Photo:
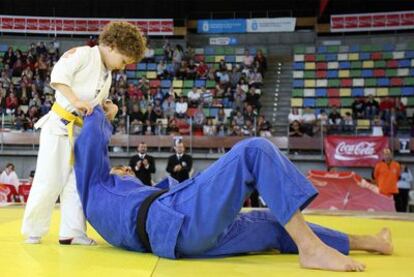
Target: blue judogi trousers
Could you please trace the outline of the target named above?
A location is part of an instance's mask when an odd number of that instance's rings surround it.
[[[226,154],[201,173],[177,185],[167,179],[158,184],[159,187],[169,185],[170,190],[152,203],[148,213],[146,228],[153,253],[159,256],[168,258],[189,257],[211,257],[277,249],[284,253],[297,253],[297,247],[283,227],[297,210],[304,208],[317,194],[315,188],[279,150],[267,140],[262,138],[245,139],[236,145]],[[112,245],[133,251],[146,252],[137,235],[136,227],[138,210],[145,198],[161,188],[143,185],[136,177],[122,177],[109,174],[110,167],[108,147],[112,132],[112,126],[106,119],[102,108],[97,107],[91,115],[84,118],[84,125],[75,145],[75,170],[78,190],[86,218],[100,235]],[[327,244],[345,254],[349,252],[349,240],[345,234],[310,223],[313,231]],[[269,210],[257,210],[246,213],[240,213],[244,200],[256,188],[269,207]]]

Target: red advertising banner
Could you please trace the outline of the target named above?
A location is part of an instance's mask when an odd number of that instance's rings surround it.
[[[388,137],[361,136],[357,137],[343,136],[327,136],[324,141],[326,162],[329,167],[335,166],[356,167],[372,167],[383,158],[383,149],[388,147]]]
[[[173,35],[174,29],[174,24],[173,19],[130,19],[108,18],[82,18],[44,17],[18,16],[0,15],[0,32],[25,33],[36,33],[59,34],[68,34],[83,35],[99,34],[102,29],[108,22],[125,20],[137,26],[145,33],[152,36],[160,35],[165,36]]]
[[[365,31],[387,30],[410,29],[414,29],[414,11],[405,11],[403,12],[392,12],[380,13],[358,14],[354,14],[332,15],[331,17],[330,28],[331,32],[342,32]]]

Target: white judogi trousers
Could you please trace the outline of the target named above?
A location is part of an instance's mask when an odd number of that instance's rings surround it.
[[[63,238],[86,236],[86,223],[78,193],[77,194],[75,173],[70,163],[71,147],[68,136],[65,133],[65,126],[52,111],[44,119],[40,136],[40,144],[35,175],[24,214],[22,229],[22,234],[28,237],[31,236],[42,237],[49,231],[51,216],[57,199],[60,194],[61,219],[60,228],[60,237]]]

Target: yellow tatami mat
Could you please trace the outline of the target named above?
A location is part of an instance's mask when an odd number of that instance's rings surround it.
[[[282,255],[274,252],[213,259],[196,259],[174,260],[161,259],[153,255],[131,252],[111,247],[90,227],[87,235],[97,240],[99,245],[94,247],[82,246],[61,246],[57,243],[59,219],[60,214],[58,210],[54,211],[50,233],[45,237],[41,245],[27,245],[23,243],[23,238],[20,234],[21,220],[23,212],[23,207],[1,207],[0,212],[0,276],[91,276],[95,277],[112,276],[118,277],[131,276],[204,276],[210,277],[229,276],[324,276],[339,276],[353,274],[360,276],[414,276],[414,221],[406,221],[370,219],[358,217],[307,215],[306,220],[349,233],[360,234],[367,234],[376,233],[382,226],[388,226],[392,231],[395,250],[394,256],[384,256],[360,252],[352,252],[351,257],[367,264],[367,271],[363,273],[337,273],[302,269],[298,267],[298,255]]]

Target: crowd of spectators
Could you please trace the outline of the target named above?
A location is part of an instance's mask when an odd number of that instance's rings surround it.
[[[137,84],[128,79],[125,71],[114,72],[110,96],[119,107],[119,112],[114,123],[114,132],[121,134],[159,135],[176,134],[186,135],[192,132],[199,135],[221,136],[234,135],[271,135],[271,125],[260,113],[260,96],[263,79],[267,66],[266,59],[260,49],[253,56],[247,48],[242,63],[227,64],[223,59],[218,65],[208,64],[196,57],[195,50],[190,46],[185,49],[178,44],[174,47],[166,40],[163,47],[165,57],[157,63],[157,79],[206,80],[216,81],[215,88],[194,87],[185,91],[177,91],[172,87],[168,90],[150,87],[150,80],[144,77],[138,79]],[[31,132],[36,121],[49,111],[54,101],[54,91],[50,86],[50,73],[60,54],[60,45],[56,40],[46,44],[44,42],[32,43],[26,53],[11,46],[1,59],[0,94],[0,114],[4,115],[14,129]],[[155,63],[154,50],[149,43],[142,63]],[[211,117],[205,114],[205,110],[212,107],[219,109],[217,115]],[[86,44],[92,46],[97,42],[93,37],[88,39]],[[222,104],[225,98],[226,107]]]
[[[352,104],[351,109],[343,114],[340,113],[339,108],[332,106],[329,112],[322,108],[317,115],[314,110],[305,107],[302,113],[296,108],[293,107],[288,117],[289,125],[289,136],[299,137],[306,136],[317,136],[321,134],[349,134],[362,133],[377,136],[396,136],[397,134],[414,136],[414,122],[412,118],[407,117],[406,108],[399,97],[382,97],[379,101],[371,95],[364,97],[356,97]]]

